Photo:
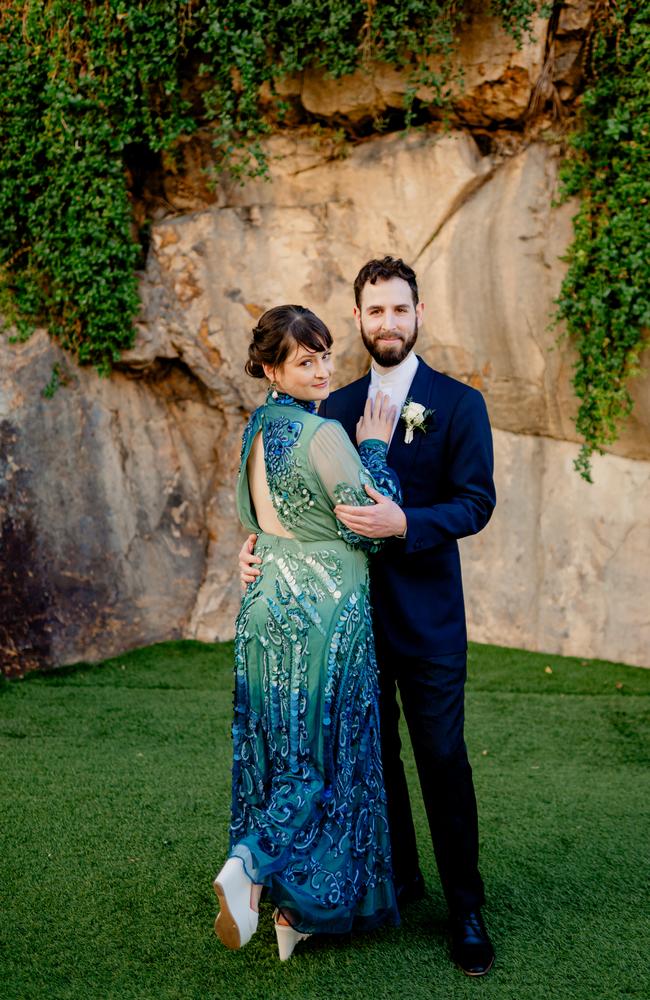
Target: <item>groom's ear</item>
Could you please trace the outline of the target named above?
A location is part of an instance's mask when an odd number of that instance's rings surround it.
[[[419,325],[422,321],[424,309],[424,301],[419,301],[415,308],[417,320]]]
[[[353,314],[356,326],[358,331],[361,332],[361,312],[359,308],[355,305],[353,308]]]

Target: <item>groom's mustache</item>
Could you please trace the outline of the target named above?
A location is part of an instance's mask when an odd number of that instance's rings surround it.
[[[381,331],[372,335],[372,339],[376,340],[381,339],[386,339],[386,338],[402,340],[407,339],[405,335],[398,331],[393,331],[389,330],[387,331]]]

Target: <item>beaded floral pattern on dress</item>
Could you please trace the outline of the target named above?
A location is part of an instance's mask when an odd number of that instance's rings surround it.
[[[257,879],[282,860],[283,904],[305,916],[304,895],[321,910],[321,923],[353,911],[361,893],[390,885],[391,871],[384,788],[382,784],[375,657],[368,640],[371,626],[367,588],[348,595],[329,631],[322,708],[315,715],[314,694],[310,689],[309,666],[313,632],[325,634],[319,605],[323,598],[313,576],[314,568],[325,576],[327,589],[340,583],[332,553],[323,560],[309,555],[290,560],[267,551],[263,555],[263,572],[274,562],[279,570],[273,598],[247,594],[237,623],[232,825],[230,830],[234,854],[242,843],[254,859]],[[254,705],[250,703],[249,674],[251,657],[261,657],[260,690]],[[322,757],[314,760],[313,731],[319,721],[322,734]],[[259,654],[249,647],[261,645]]]
[[[256,552],[262,559],[260,576],[246,589],[236,624],[231,853],[241,858],[251,878],[268,886],[273,903],[292,915],[293,924],[304,932],[337,931],[398,919],[392,882],[389,839],[381,765],[377,673],[372,632],[366,556],[360,550],[367,541],[351,533],[343,540],[325,492],[309,457],[309,443],[324,421],[286,400],[270,400],[252,418],[242,454],[242,476],[255,432],[262,430],[267,481],[279,519],[297,535],[289,539],[260,532]],[[397,497],[400,488],[385,464],[385,444],[364,457],[374,468],[371,476],[352,453],[353,481],[331,474],[348,502],[370,502],[361,486],[366,481]],[[253,528],[244,481],[239,506],[248,527]]]
[[[264,421],[263,430],[263,441],[267,479],[273,505],[281,522],[289,529],[299,522],[305,513],[315,502],[315,494],[308,488],[302,468],[302,462],[296,453],[300,444],[299,440],[303,429],[303,422],[285,417]]]
[[[360,459],[366,471],[365,475],[372,480],[367,484],[375,487],[375,489],[399,504],[402,504],[402,491],[398,480],[394,473],[387,465],[387,445],[382,441],[372,439],[362,442],[359,448]]]

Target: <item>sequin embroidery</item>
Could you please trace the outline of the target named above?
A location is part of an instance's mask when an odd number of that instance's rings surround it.
[[[372,633],[365,542],[352,533],[342,538],[328,499],[308,457],[309,443],[323,421],[288,398],[267,401],[250,421],[243,448],[239,492],[240,515],[253,531],[245,477],[246,461],[255,432],[262,430],[267,480],[279,518],[296,536],[289,539],[260,533],[256,552],[261,558],[261,576],[245,591],[236,624],[231,841],[231,853],[241,858],[250,876],[267,885],[274,904],[290,912],[296,927],[305,932],[341,931],[398,920],[391,871],[390,849],[380,754],[377,672]],[[366,449],[372,475],[357,462],[354,483],[338,478],[341,494],[365,503],[364,481],[396,497],[400,488],[385,464],[386,446]]]

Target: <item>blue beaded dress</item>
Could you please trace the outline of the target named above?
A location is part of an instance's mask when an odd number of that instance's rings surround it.
[[[363,443],[358,454],[340,423],[316,416],[314,404],[268,395],[266,403],[253,413],[244,434],[237,494],[239,516],[246,529],[259,535],[255,551],[262,558],[261,575],[247,588],[236,623],[232,804],[230,854],[241,858],[251,879],[268,887],[270,897],[299,931],[337,933],[398,920],[391,868],[390,845],[380,751],[377,673],[369,601],[367,554],[382,543],[355,535],[333,516],[336,502],[367,504],[366,482],[400,503],[400,484],[386,463],[387,444],[374,440]],[[254,439],[261,431],[266,478],[274,510],[290,538],[261,532],[250,495],[247,463]]]

